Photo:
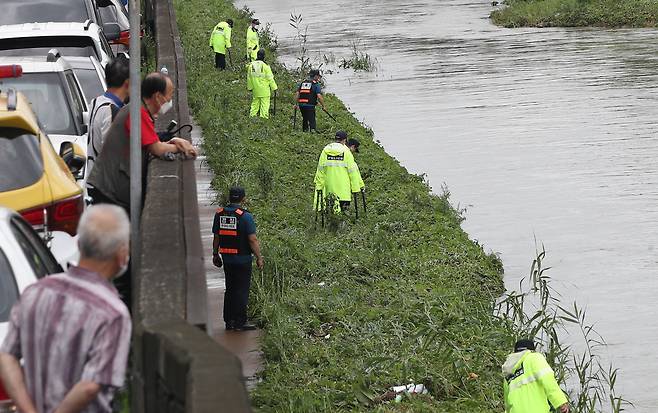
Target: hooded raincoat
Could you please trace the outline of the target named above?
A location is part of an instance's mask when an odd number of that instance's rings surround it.
[[[550,413],[552,408],[557,408],[569,401],[557,383],[553,371],[542,354],[528,350],[516,352],[509,355],[501,368],[505,377],[504,386],[505,408],[507,413]]]

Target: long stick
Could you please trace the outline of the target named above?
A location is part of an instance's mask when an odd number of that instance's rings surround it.
[[[277,96],[277,90],[275,90],[274,93],[274,100],[273,111],[273,115],[276,116],[276,112]]]
[[[353,195],[355,211],[355,217],[357,221],[358,219],[358,197],[356,193],[353,194]]]
[[[335,122],[337,122],[336,118],[329,113],[325,108],[322,108],[323,111]]]
[[[366,198],[365,192],[362,188],[361,192],[363,204],[364,213],[364,217],[367,213],[367,209]]]
[[[233,67],[232,57],[231,55],[230,48],[227,48],[227,52],[229,57],[229,62],[232,69]]]

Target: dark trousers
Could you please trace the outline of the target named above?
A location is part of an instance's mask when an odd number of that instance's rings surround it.
[[[302,115],[303,122],[302,123],[302,131],[312,131],[316,130],[316,119],[315,106],[300,106],[300,111]]]
[[[215,53],[215,67],[222,70],[225,70],[226,66],[226,59],[225,54]]]
[[[225,322],[228,326],[240,328],[247,322],[247,310],[252,270],[252,263],[244,264],[229,264],[225,262],[224,267],[226,288],[224,298],[223,316]]]

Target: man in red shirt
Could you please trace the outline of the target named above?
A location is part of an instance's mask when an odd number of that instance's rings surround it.
[[[102,148],[87,182],[92,187],[89,192],[94,204],[107,203],[118,205],[129,211],[130,203],[130,125],[129,104],[119,111],[106,135]],[[146,177],[145,170],[149,154],[160,157],[167,153],[182,153],[187,157],[196,158],[197,152],[190,142],[181,138],[173,138],[167,142],[160,141],[155,130],[154,120],[160,114],[164,114],[173,106],[172,101],[174,90],[173,82],[167,75],[157,72],[146,75],[141,85],[142,102],[141,113],[141,143],[143,156],[143,177]]]

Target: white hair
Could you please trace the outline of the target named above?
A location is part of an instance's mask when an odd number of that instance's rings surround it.
[[[109,204],[99,204],[86,209],[79,222],[78,229],[78,242],[81,258],[86,258],[101,261],[108,261],[113,259],[118,251],[122,248],[128,247],[130,236],[130,223],[126,212],[121,208],[117,206]]]

